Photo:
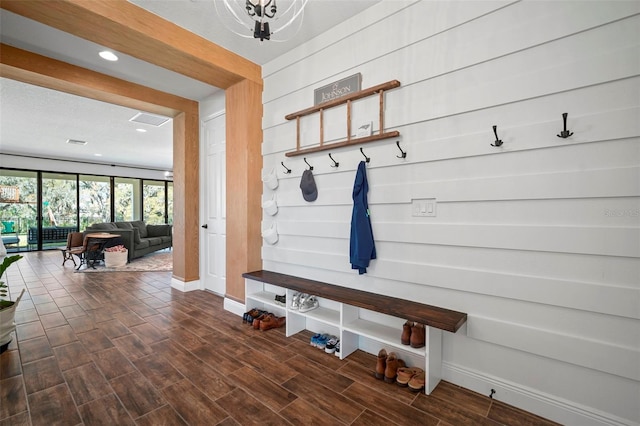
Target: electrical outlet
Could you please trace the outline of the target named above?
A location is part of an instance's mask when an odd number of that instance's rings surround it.
[[[412,199],[412,216],[417,217],[436,217],[437,213],[437,207],[436,198],[430,199]]]

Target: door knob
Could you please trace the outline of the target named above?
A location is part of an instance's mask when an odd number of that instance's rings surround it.
[[[208,224],[204,224],[203,226],[202,224],[202,228],[207,229],[208,228]]]

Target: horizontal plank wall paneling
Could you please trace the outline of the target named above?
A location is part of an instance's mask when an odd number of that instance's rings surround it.
[[[640,186],[640,3],[636,1],[522,1],[413,1],[381,2],[328,33],[264,66],[263,175],[275,169],[280,184],[276,190],[263,186],[263,201],[276,197],[279,211],[273,217],[263,212],[261,228],[277,227],[279,239],[274,246],[263,242],[262,259],[264,269],[468,312],[468,325],[456,334],[443,333],[443,369],[446,379],[486,394],[496,388],[494,397],[568,425],[640,424]],[[398,79],[402,85],[385,93],[384,131],[399,130],[398,142],[407,155],[402,159],[395,139],[364,144],[369,184],[369,204],[378,257],[362,276],[350,269],[349,242],[353,184],[358,164],[365,159],[357,146],[329,150],[339,167],[323,151],[300,157],[284,157],[296,147],[296,123],[283,117],[313,105],[313,89],[357,72],[362,74],[363,88]],[[329,110],[323,117],[325,143],[346,138],[346,107]],[[352,104],[352,133],[363,122],[378,127],[377,99],[364,99]],[[301,118],[301,147],[315,147],[320,139],[320,114]],[[301,197],[300,179],[311,164],[319,195],[311,204]],[[433,199],[436,203],[435,217],[413,216],[412,200]],[[565,111],[572,137],[559,139]],[[503,144],[495,148],[494,124]]]
[[[265,127],[271,127],[289,113],[311,106],[314,89],[335,80],[339,76],[361,71],[360,64],[366,64],[369,69],[363,76],[363,88],[394,79],[399,80],[405,89],[419,83],[433,92],[418,92],[430,110],[436,108],[453,107],[449,101],[443,104],[434,102],[433,96],[441,93],[451,96],[498,88],[492,99],[501,100],[510,94],[505,90],[515,83],[519,93],[529,93],[537,87],[550,87],[549,92],[559,84],[562,92],[568,89],[563,83],[574,89],[596,77],[593,73],[600,69],[606,74],[623,75],[628,67],[638,67],[631,54],[620,66],[609,70],[607,56],[619,58],[621,49],[632,48],[637,34],[638,17],[630,15],[640,13],[638,2],[622,1],[618,8],[610,8],[607,2],[594,2],[590,7],[590,17],[586,17],[582,5],[566,2],[561,6],[549,7],[550,2],[533,2],[505,7],[463,25],[454,26],[444,31],[430,33],[431,28],[421,21],[426,17],[439,16],[430,10],[408,14],[409,8],[388,18],[384,24],[378,23],[332,46],[330,60],[326,49],[313,54],[309,58],[273,75],[274,86],[265,89],[264,97],[271,102],[271,114],[265,117]],[[563,70],[569,70],[586,61],[595,61],[597,65],[594,70],[582,69],[576,74],[562,74]],[[398,38],[404,40],[406,32],[426,31],[419,40],[415,34],[412,42],[398,47]],[[446,2],[418,2],[416,8],[447,7]],[[466,11],[470,4],[486,5],[490,2],[454,2]],[[475,98],[466,98],[460,106],[470,109],[476,102]],[[400,88],[388,93],[402,93],[408,97],[417,92]],[[394,43],[394,49],[383,55],[384,47],[389,43]],[[523,16],[512,16],[514,9],[523,9]],[[566,10],[577,15],[562,15],[558,8]],[[484,109],[493,103],[486,101],[478,106]],[[454,85],[459,79],[468,79],[460,86]],[[566,20],[566,16],[580,16],[581,19]],[[323,63],[322,67],[311,67],[312,62]],[[585,52],[583,43],[589,43],[590,49]],[[457,16],[455,11],[448,11],[447,15]],[[552,79],[545,80],[549,73],[554,74]],[[566,53],[580,51],[580,56]],[[398,108],[406,108],[410,104],[401,104]],[[415,111],[421,118],[425,112]],[[396,37],[390,36],[390,32],[396,32]],[[386,106],[393,110],[393,103]],[[386,32],[379,28],[390,28]],[[344,64],[351,64],[346,70]],[[407,66],[396,67],[400,63]]]

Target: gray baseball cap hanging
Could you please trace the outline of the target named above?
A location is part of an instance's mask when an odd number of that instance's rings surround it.
[[[307,169],[303,173],[301,180],[300,186],[302,193],[304,199],[309,202],[316,201],[318,193],[313,174],[311,170]]]

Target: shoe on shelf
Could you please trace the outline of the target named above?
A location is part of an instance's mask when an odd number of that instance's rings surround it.
[[[319,307],[319,303],[316,297],[317,296],[309,296],[300,302],[299,311],[300,312],[302,313],[310,311]]]
[[[323,334],[317,339],[316,343],[316,347],[319,349],[324,350],[326,347],[327,341],[328,341],[330,337],[331,336],[327,334]]]
[[[253,328],[257,330],[260,328],[260,324],[262,320],[263,320],[269,316],[273,316],[273,314],[272,313],[264,312],[264,313],[253,320],[252,324]]]
[[[284,295],[275,295],[275,303],[281,306],[286,306],[286,294]]]
[[[298,310],[300,305],[300,299],[304,296],[306,296],[302,293],[297,292],[293,294],[291,302],[290,309],[294,310]]]
[[[407,320],[403,326],[403,329],[401,337],[401,343],[404,345],[409,345],[411,336],[412,327],[415,323],[408,321]]]
[[[397,373],[396,384],[402,387],[407,387],[410,380],[417,374],[425,372],[421,369],[416,367],[401,367],[397,369]]]
[[[415,392],[419,392],[421,390],[425,387],[425,373],[426,372],[422,371],[415,375],[410,379],[408,383],[408,387],[413,391]]]
[[[310,339],[310,345],[314,347],[318,346],[317,345],[317,340],[323,335],[319,333],[316,334],[314,334]]]
[[[305,293],[301,293],[298,299],[298,309],[302,306],[304,302],[310,295]]]
[[[274,328],[278,328],[284,326],[286,322],[286,316],[278,317],[271,314],[264,319],[260,321],[259,327],[261,331],[266,331]]]
[[[330,354],[334,353],[339,342],[339,341],[338,337],[334,336],[330,336],[327,342],[326,343],[325,349],[324,349],[326,353]]]
[[[267,313],[267,311],[256,309],[252,309],[252,310],[246,313],[246,323],[250,326],[252,325],[254,320],[260,316]]]
[[[340,342],[338,339],[338,341],[335,348],[334,354],[335,356],[340,358]]]
[[[404,361],[398,358],[396,352],[391,352],[387,357],[386,364],[386,368],[384,374],[384,381],[388,383],[392,383],[396,380],[397,372],[398,368],[406,367]]]
[[[387,353],[385,349],[381,349],[378,354],[375,372],[375,377],[381,381],[384,377],[386,367]]]
[[[258,314],[258,309],[254,308],[249,311],[244,313],[243,316],[243,323],[248,323],[249,321],[253,322],[253,316]]]
[[[426,332],[424,324],[415,323],[411,328],[410,346],[413,348],[420,348],[425,346],[425,342]]]

